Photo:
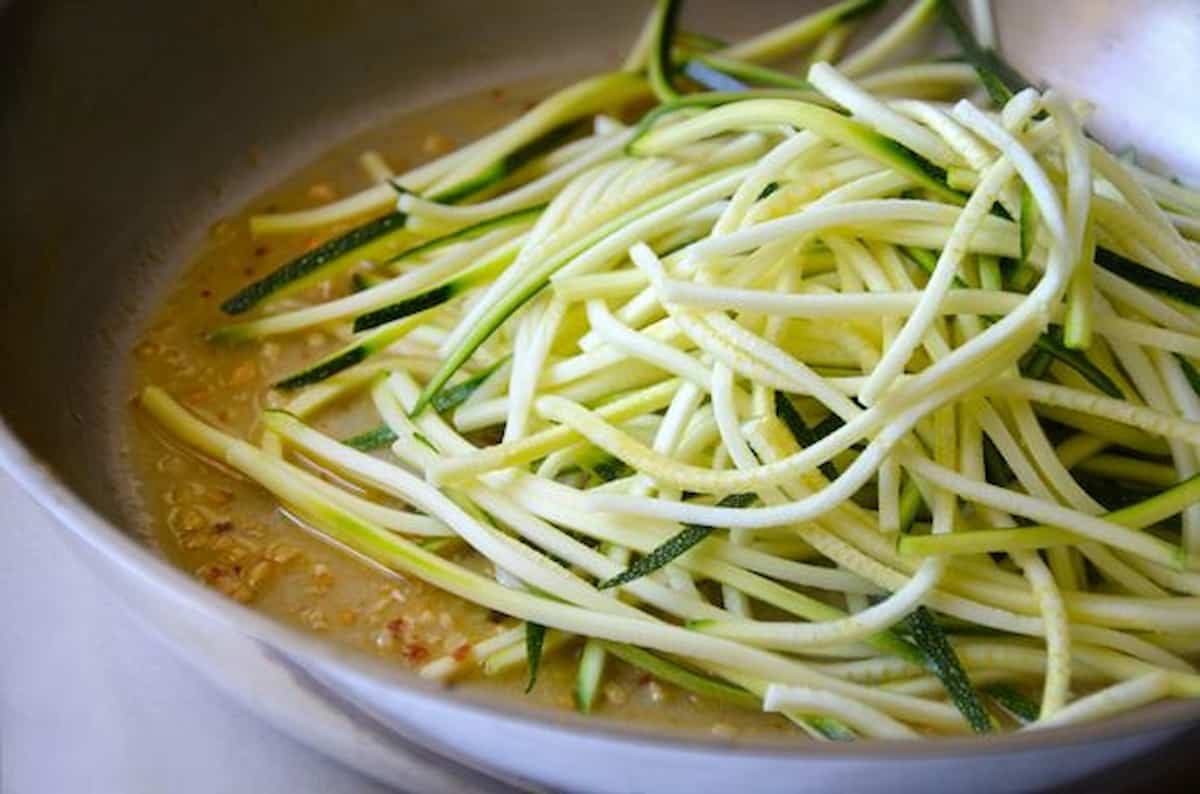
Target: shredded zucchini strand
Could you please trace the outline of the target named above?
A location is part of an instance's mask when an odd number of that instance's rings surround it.
[[[829,64],[877,0],[849,0],[731,45],[679,27],[682,2],[657,0],[622,70],[574,82],[482,140],[396,178],[375,152],[362,159],[372,186],[322,208],[253,218],[253,234],[314,233],[326,241],[235,294],[221,308],[239,316],[279,298],[278,307],[213,330],[208,341],[229,344],[318,330],[340,341],[274,384],[293,393],[259,415],[260,447],[230,436],[150,386],[137,400],[174,438],[203,457],[256,481],[317,536],[508,618],[504,630],[423,666],[421,674],[443,682],[477,667],[487,676],[524,665],[531,690],[553,650],[580,643],[573,695],[580,712],[602,711],[600,693],[613,665],[630,664],[673,686],[745,709],[777,711],[817,739],[985,733],[1016,721],[1032,729],[1100,718],[1166,697],[1200,697],[1200,677],[1187,657],[1200,635],[1200,316],[1199,195],[1113,155],[1083,133],[1081,104],[1033,88],[1000,58],[987,2],[970,3],[973,31],[950,0],[918,0],[837,65]],[[938,17],[959,43],[961,62],[899,60]],[[332,406],[345,402],[371,412],[367,429],[340,441],[317,429]],[[788,58],[809,63],[805,77],[769,64]],[[962,96],[982,87],[996,108],[983,110]],[[624,108],[653,101],[637,121]]]

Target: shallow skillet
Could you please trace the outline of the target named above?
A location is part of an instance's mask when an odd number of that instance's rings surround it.
[[[371,774],[417,790],[485,790],[493,786],[468,765],[517,781],[591,792],[748,790],[781,791],[1028,790],[1048,786],[1147,750],[1200,718],[1200,703],[1167,704],[1097,725],[988,739],[905,744],[729,744],[547,713],[431,688],[411,675],[287,629],[207,590],[157,557],[132,533],[119,496],[126,487],[114,428],[126,407],[118,387],[131,330],[209,224],[339,139],[408,107],[521,77],[604,68],[616,62],[644,15],[643,2],[389,2],[298,0],[271,2],[0,2],[0,307],[0,463],[58,517],[74,549],[160,634],[196,667],[280,727]],[[1023,72],[1104,106],[1091,129],[1114,145],[1129,143],[1194,179],[1200,172],[1200,4],[1192,0],[1125,0],[1121,2],[1006,0],[995,3],[1006,53]],[[688,9],[698,28],[737,35],[796,16],[814,4],[792,0],[728,3],[713,0]],[[411,745],[402,737],[460,762],[413,773]],[[256,165],[246,155],[251,143],[261,152]]]

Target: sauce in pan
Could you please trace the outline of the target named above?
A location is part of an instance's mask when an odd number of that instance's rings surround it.
[[[466,655],[472,645],[514,625],[511,621],[409,577],[386,571],[315,537],[298,525],[258,486],[211,466],[166,436],[149,417],[130,411],[130,461],[149,536],[168,559],[219,592],[290,625],[414,669],[444,654]],[[224,297],[345,228],[324,228],[319,238],[307,234],[251,237],[248,218],[262,212],[295,210],[323,204],[370,185],[359,155],[374,149],[397,173],[470,141],[524,111],[547,88],[543,82],[515,87],[489,90],[404,115],[340,145],[249,203],[240,214],[217,221],[172,291],[154,313],[134,346],[130,396],[151,383],[160,385],[208,421],[242,438],[257,438],[255,419],[262,407],[280,402],[269,384],[345,341],[328,332],[304,332],[231,346],[208,343],[203,334],[228,320],[218,307]],[[728,737],[798,730],[780,716],[731,708],[665,684],[638,669],[611,658],[593,713],[600,716]],[[580,643],[550,644],[534,691],[522,696],[526,671],[523,661],[492,677],[475,668],[452,685],[490,690],[553,709],[570,710]],[[335,406],[319,415],[315,426],[341,438],[370,428],[370,417],[351,406]],[[464,552],[458,561],[470,564],[474,555]]]

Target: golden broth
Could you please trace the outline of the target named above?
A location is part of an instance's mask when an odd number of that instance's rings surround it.
[[[292,522],[261,488],[216,469],[169,440],[137,409],[131,410],[129,453],[135,488],[150,538],[169,560],[219,591],[281,621],[413,669],[443,654],[464,654],[472,644],[513,625],[513,621],[439,591],[411,577],[383,571],[316,538]],[[134,346],[130,396],[149,384],[159,385],[208,421],[241,437],[256,438],[255,416],[273,399],[269,384],[343,342],[326,332],[305,332],[237,346],[214,345],[203,340],[205,332],[230,320],[217,307],[231,293],[345,228],[323,228],[319,237],[305,234],[251,238],[247,221],[256,212],[297,210],[322,204],[370,185],[358,161],[363,150],[374,149],[398,172],[474,138],[523,112],[548,86],[544,83],[484,91],[396,118],[393,122],[345,142],[250,203],[240,214],[216,222],[175,288],[156,311]],[[725,737],[797,730],[780,717],[730,708],[665,685],[636,669],[610,658],[596,715]],[[524,664],[491,679],[475,671],[456,681],[457,686],[489,689],[554,709],[570,709],[579,647],[577,643],[547,654],[536,689],[523,697]],[[352,408],[336,407],[322,414],[316,425],[341,437],[368,429],[375,421]]]

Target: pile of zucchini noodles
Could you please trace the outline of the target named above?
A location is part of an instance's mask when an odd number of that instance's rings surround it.
[[[972,3],[972,26],[948,3],[918,0],[860,49],[842,57],[848,34],[878,2],[850,0],[732,46],[680,27],[678,2],[659,2],[624,68],[568,86],[487,138],[323,208],[254,218],[256,235],[344,232],[227,300],[226,313],[258,315],[213,331],[213,343],[236,344],[320,328],[343,336],[346,347],[279,381],[256,444],[216,430],[151,386],[139,403],[187,446],[263,485],[301,522],[333,542],[515,620],[506,629],[420,671],[444,681],[479,665],[489,674],[527,664],[532,685],[541,655],[580,642],[576,703],[589,711],[612,655],[682,687],[738,705],[781,712],[818,738],[899,738],[1061,725],[1122,712],[1158,699],[1200,695],[1200,678],[1186,658],[1200,650],[1200,399],[1194,363],[1200,354],[1200,195],[1111,153],[1084,133],[1088,107],[1028,86],[996,55],[986,3]],[[347,440],[316,430],[320,412],[342,399],[370,402],[381,424]],[[961,57],[894,62],[941,21],[959,41]],[[807,56],[807,77],[765,64]],[[369,492],[317,477],[314,464]],[[341,297],[310,302],[316,284]]]

